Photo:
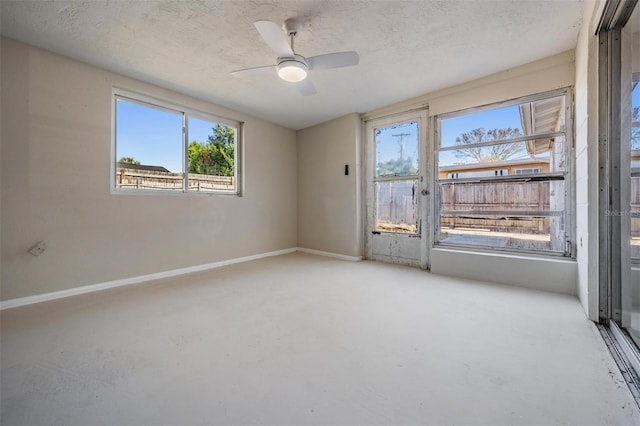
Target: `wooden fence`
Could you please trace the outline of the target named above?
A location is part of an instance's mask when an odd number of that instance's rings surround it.
[[[550,188],[553,182],[496,182],[494,183],[452,183],[441,186],[440,198],[442,210],[465,211],[479,211],[542,212],[558,209],[558,206],[551,207]],[[532,234],[549,234],[551,221],[546,217],[519,216],[515,215],[506,216],[490,214],[480,216],[459,214],[453,215],[441,215],[441,227],[452,229],[458,228],[473,229],[482,229],[495,232],[506,232]],[[564,193],[560,193],[555,196],[560,197],[559,206],[564,205]]]
[[[376,229],[380,231],[393,231],[416,232],[418,219],[417,202],[417,181],[386,181],[386,182],[376,182]]]
[[[482,184],[456,183],[441,186],[441,209],[474,212],[485,210],[490,211],[550,211],[550,182],[541,182],[511,183],[499,182]],[[417,230],[418,216],[417,202],[418,188],[417,181],[388,181],[376,183],[376,226],[378,230],[413,231]],[[551,221],[544,217],[506,217],[487,214],[480,216],[459,214],[455,215],[443,214],[441,218],[441,228],[482,229],[495,232],[515,232],[531,234],[549,234]],[[564,194],[559,194],[564,204]]]
[[[183,174],[157,171],[153,171],[123,168],[118,167],[116,170],[116,188],[130,188],[152,190],[172,190],[181,191],[183,184]],[[234,177],[230,176],[216,176],[188,173],[188,190],[204,192],[226,190],[224,191],[234,190]]]

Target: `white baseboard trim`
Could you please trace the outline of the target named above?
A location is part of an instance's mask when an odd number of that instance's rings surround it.
[[[351,256],[334,253],[311,249],[298,247],[297,251],[310,254],[334,258],[342,260],[351,261],[361,261],[363,256]]]
[[[149,281],[217,268],[225,266],[294,252],[298,250],[297,248],[290,248],[281,250],[263,253],[205,264],[171,270],[128,278],[89,285],[58,291],[8,300],[4,301],[0,301],[0,311],[7,309],[48,301],[82,294],[97,291],[129,285],[137,284]]]

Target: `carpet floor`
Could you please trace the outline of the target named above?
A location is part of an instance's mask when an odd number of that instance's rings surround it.
[[[1,311],[0,364],[1,425],[203,425],[207,424],[456,425],[640,425],[639,411],[594,324],[587,320],[577,298],[519,288],[434,275],[417,269],[373,262],[346,262],[297,252],[194,274],[88,294]]]

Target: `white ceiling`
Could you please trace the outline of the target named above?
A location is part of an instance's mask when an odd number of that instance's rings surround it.
[[[293,129],[300,129],[353,112],[364,112],[460,83],[574,48],[581,23],[583,1],[579,0],[311,0],[134,1],[26,1],[2,0],[0,32],[5,36],[110,70],[175,90],[219,105],[246,112]],[[252,22],[263,19],[280,23],[290,17],[302,17],[307,22],[295,42],[296,51],[306,57],[337,51],[356,50],[361,58],[359,66],[333,70],[317,70],[311,74],[318,93],[305,98],[291,85],[274,78],[241,79],[231,76],[230,72],[242,68],[274,64],[276,57],[262,40]]]

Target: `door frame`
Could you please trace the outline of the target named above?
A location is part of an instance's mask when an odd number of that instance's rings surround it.
[[[391,262],[416,266],[426,270],[430,268],[431,235],[433,234],[433,225],[428,219],[428,215],[431,208],[431,186],[433,161],[429,158],[427,146],[430,139],[430,125],[427,107],[422,107],[415,109],[395,114],[364,120],[364,190],[365,196],[364,253],[366,259],[387,261],[391,260],[378,258],[373,250],[373,238],[375,238],[375,206],[376,206],[374,177],[376,164],[374,129],[415,120],[418,124],[418,219],[418,233],[411,235],[390,232],[382,234],[397,241],[398,244],[403,244],[408,239],[419,239],[419,252],[414,259],[399,259]]]

